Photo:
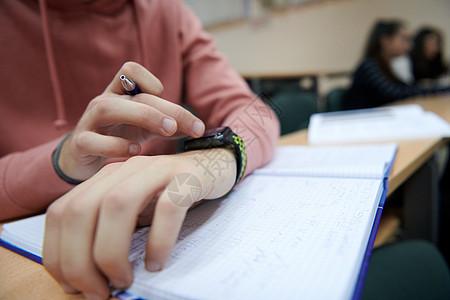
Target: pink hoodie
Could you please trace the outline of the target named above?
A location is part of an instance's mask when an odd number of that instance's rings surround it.
[[[164,86],[163,99],[190,106],[209,128],[228,125],[245,140],[248,157],[247,174],[268,162],[273,154],[279,133],[278,119],[249,89],[244,81],[230,67],[224,58],[216,52],[216,47],[210,36],[202,30],[201,24],[191,12],[184,7],[181,0],[100,0],[92,1],[70,0],[1,0],[0,5],[0,81],[2,85],[0,106],[0,219],[7,219],[43,211],[50,203],[74,187],[59,178],[52,167],[51,154],[64,135],[73,129],[91,99],[101,94],[125,61],[136,61],[144,66],[160,79]],[[156,138],[143,144],[144,153],[150,155],[176,152],[176,142]]]

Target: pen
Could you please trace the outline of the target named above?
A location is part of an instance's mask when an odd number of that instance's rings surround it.
[[[130,95],[135,95],[140,93],[141,92],[138,86],[135,82],[124,75],[120,75],[120,79],[123,86],[125,92]]]

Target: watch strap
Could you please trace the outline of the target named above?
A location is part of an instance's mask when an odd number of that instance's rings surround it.
[[[235,184],[237,184],[242,178],[244,174],[246,167],[247,162],[247,158],[245,146],[243,141],[242,138],[233,132],[232,133],[232,137],[234,145],[235,154],[237,163],[237,174]]]
[[[244,143],[241,137],[236,134],[228,127],[220,127],[222,128],[215,129],[216,133],[207,135],[199,138],[189,139],[184,142],[184,151],[197,150],[219,148],[228,148],[234,152],[237,166],[236,172],[236,176],[235,185],[239,182],[243,176],[247,163],[247,157]]]

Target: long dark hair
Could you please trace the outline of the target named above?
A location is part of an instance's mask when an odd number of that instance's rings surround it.
[[[398,33],[404,26],[403,22],[396,20],[388,20],[384,21],[379,21],[375,23],[372,29],[368,39],[364,53],[364,59],[370,58],[375,60],[379,65],[381,69],[388,77],[394,81],[399,81],[393,73],[389,65],[389,62],[384,59],[381,54],[382,50],[380,41],[383,36],[392,37]]]
[[[442,53],[442,36],[438,30],[428,27],[424,27],[418,31],[414,39],[414,44],[413,48],[411,52],[411,58],[413,66],[413,71],[414,77],[416,81],[423,79],[434,79],[445,73],[447,70],[447,66],[445,65]],[[425,40],[428,36],[433,34],[436,35],[438,39],[439,49],[438,53],[432,60],[428,60],[425,56],[424,49]]]

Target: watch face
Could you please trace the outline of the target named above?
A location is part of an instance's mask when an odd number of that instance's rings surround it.
[[[231,130],[227,127],[220,127],[218,128],[212,129],[205,131],[205,135],[199,138],[195,138],[186,140],[184,144],[185,150],[202,149],[220,147],[228,143],[231,138]]]
[[[214,137],[218,135],[222,135],[224,132],[226,128],[227,127],[216,127],[218,128],[208,129],[206,130],[204,134],[203,138],[210,137]]]

